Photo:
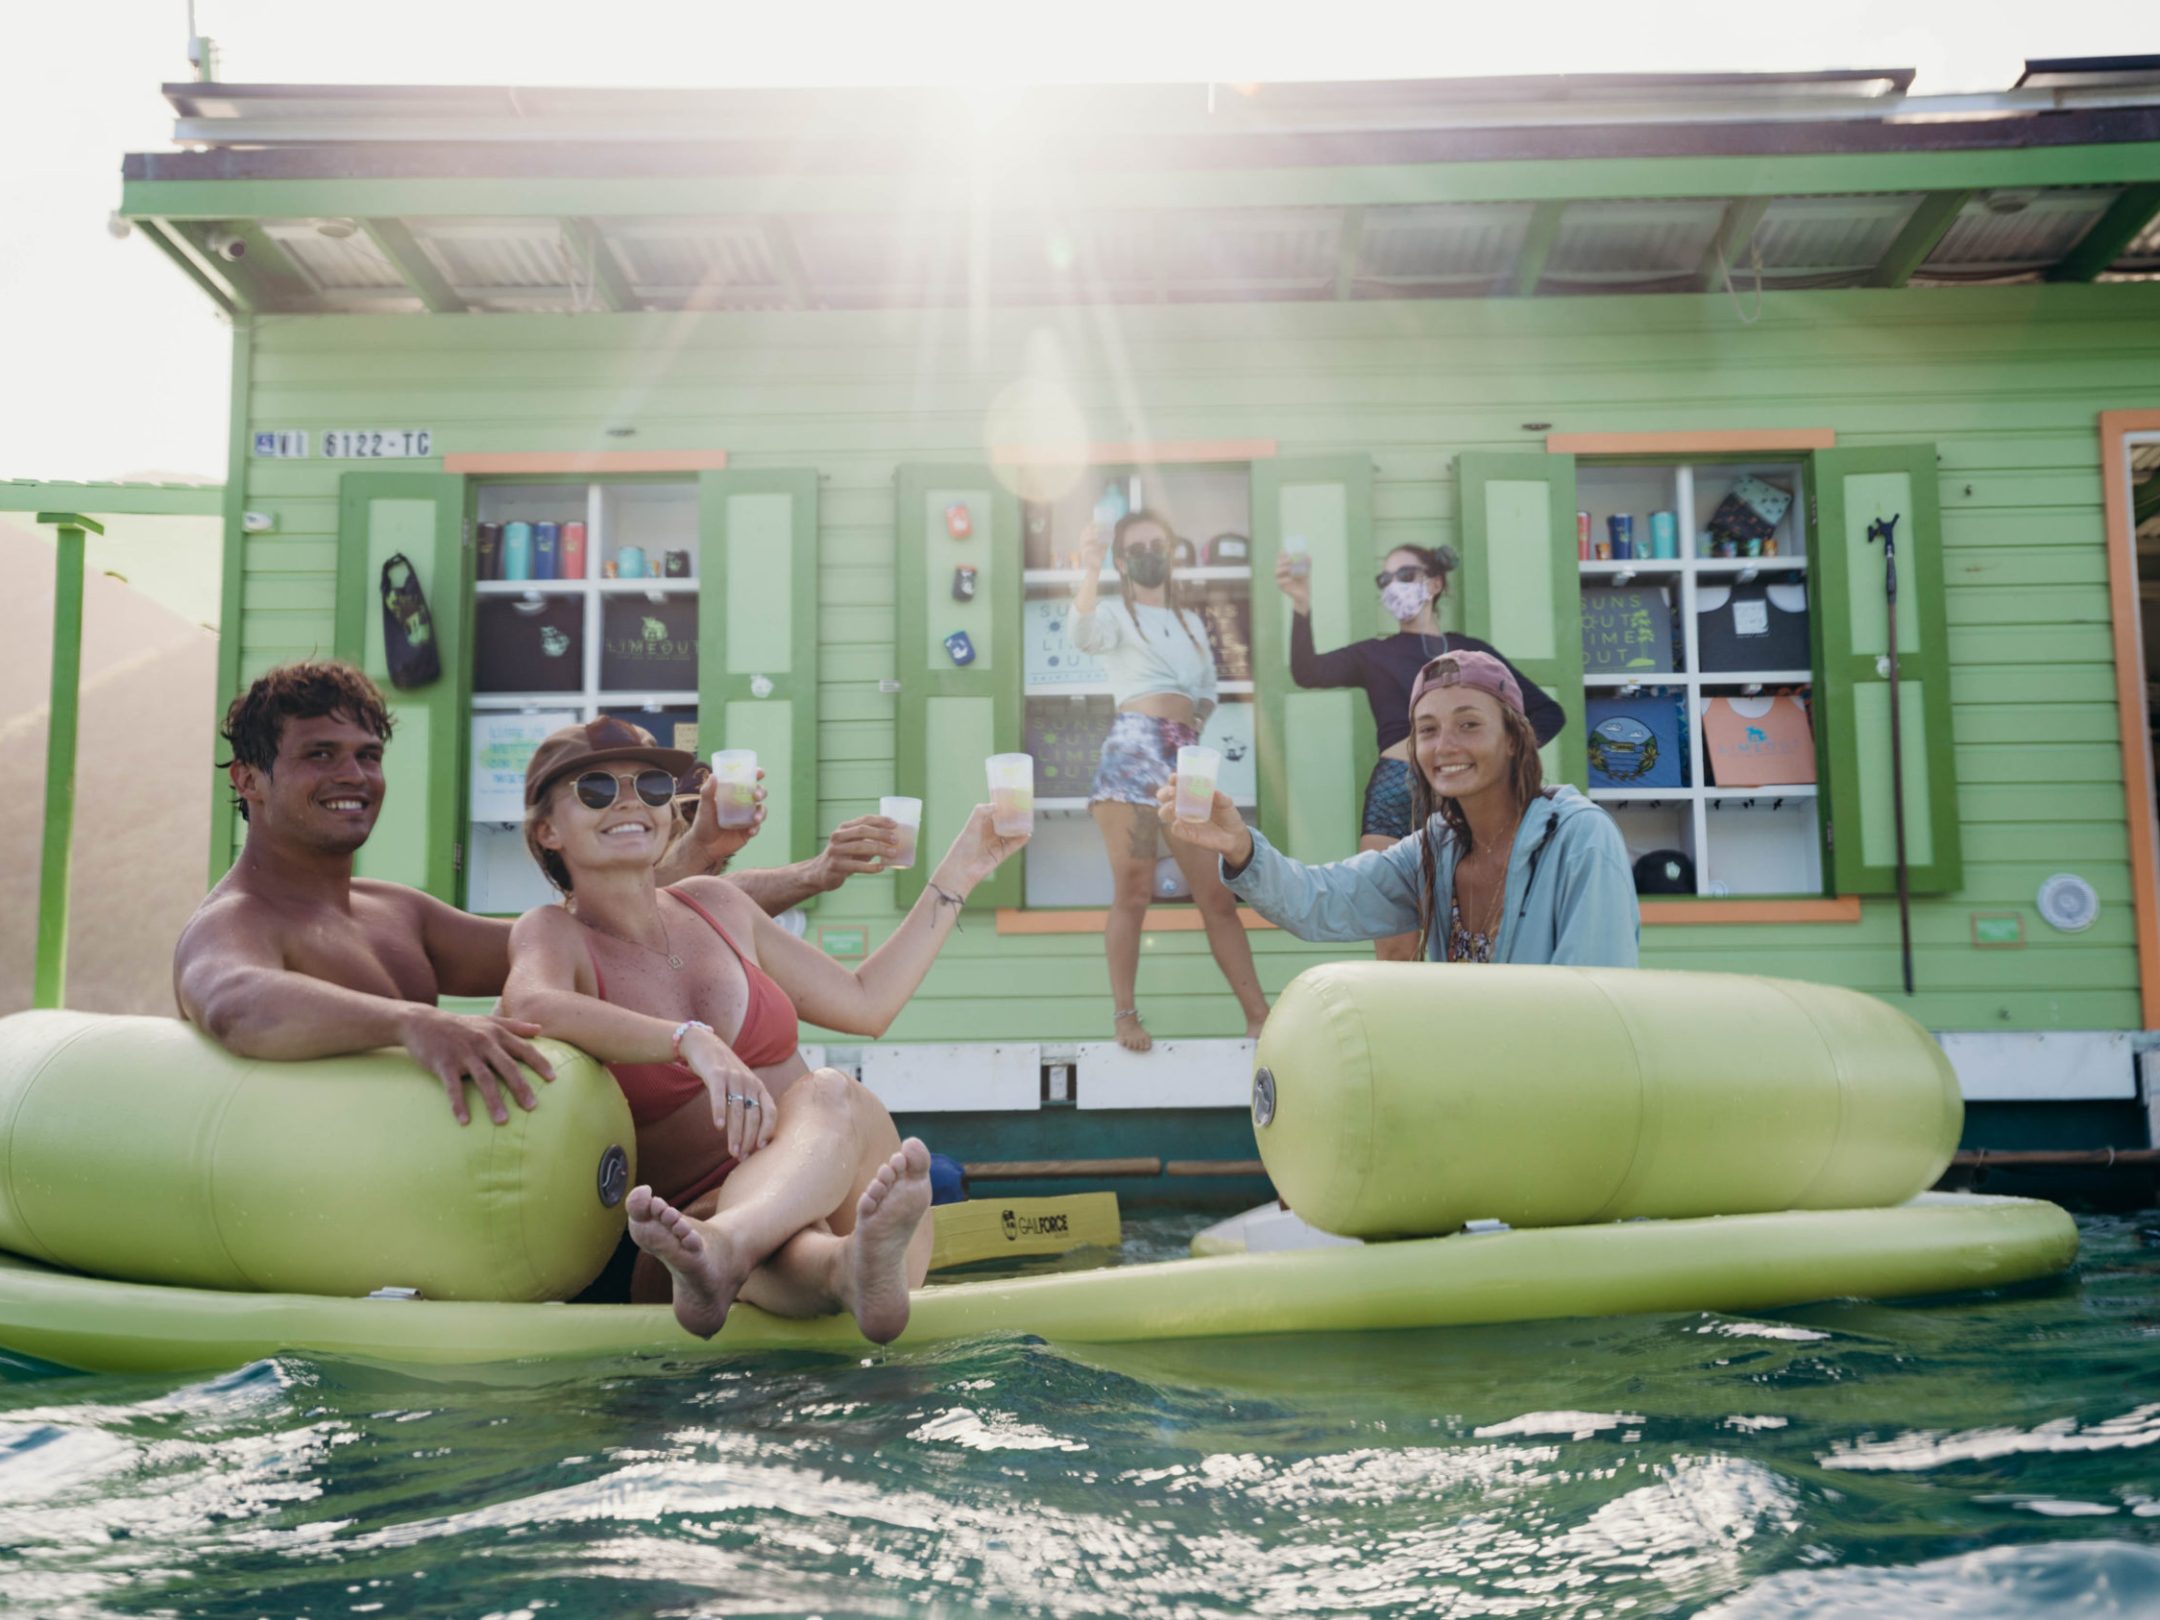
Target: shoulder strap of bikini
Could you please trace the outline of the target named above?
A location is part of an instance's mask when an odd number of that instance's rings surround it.
[[[743,953],[727,930],[711,912],[679,888],[672,887],[664,891],[688,907],[709,925],[739,958],[743,958]]]

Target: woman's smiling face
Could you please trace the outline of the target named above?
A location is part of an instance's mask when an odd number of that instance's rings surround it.
[[[1434,687],[1421,698],[1412,717],[1413,747],[1418,766],[1438,795],[1461,800],[1507,784],[1512,761],[1501,701],[1487,692],[1464,686]]]
[[[656,807],[645,804],[635,789],[638,772],[651,768],[618,761],[578,775],[615,773],[617,792],[613,803],[598,811],[589,807],[576,791],[576,777],[564,780],[550,790],[548,815],[536,832],[541,846],[559,852],[573,877],[615,868],[651,869],[663,854],[673,812],[672,803]]]

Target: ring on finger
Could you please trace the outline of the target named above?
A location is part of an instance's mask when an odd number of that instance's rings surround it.
[[[725,1099],[729,1103],[739,1103],[747,1109],[761,1107],[758,1098],[741,1094],[727,1093]]]

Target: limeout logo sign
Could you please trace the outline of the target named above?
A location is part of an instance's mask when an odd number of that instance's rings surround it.
[[[610,657],[631,661],[677,661],[695,657],[695,640],[672,636],[666,621],[655,615],[644,615],[636,636],[610,636],[606,642],[606,651]]]
[[[1011,1208],[1002,1210],[1002,1226],[1005,1237],[1011,1243],[1023,1237],[1061,1237],[1069,1235],[1070,1216],[1066,1213],[1037,1215],[1020,1213]]]

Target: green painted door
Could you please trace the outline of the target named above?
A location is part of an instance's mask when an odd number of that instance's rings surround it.
[[[418,887],[452,904],[459,903],[462,810],[460,788],[467,710],[468,629],[464,478],[444,474],[353,472],[341,477],[335,655],[362,668],[383,691],[395,729],[385,754],[386,791],[376,828],[355,861],[355,874]],[[386,655],[381,581],[384,562],[399,553],[409,560],[428,602],[442,673],[427,686],[401,691],[390,683]]]
[[[1547,780],[1587,788],[1580,589],[1575,530],[1575,464],[1572,455],[1464,452],[1458,459],[1464,626],[1466,633],[1489,643],[1558,702],[1568,716],[1564,730],[1541,750]]]
[[[703,561],[699,655],[700,752],[707,758],[720,747],[754,749],[765,774],[769,814],[761,831],[735,860],[738,868],[777,867],[808,858],[819,849],[817,823],[818,646],[817,642],[818,480],[814,469],[707,471],[700,479],[700,555]]]
[[[986,758],[1022,748],[1023,663],[1021,637],[1024,556],[1018,498],[984,466],[914,466],[899,469],[896,492],[896,791],[925,803],[918,865],[895,875],[897,902],[909,907],[976,804],[988,801]],[[1022,861],[1012,859],[972,892],[972,907],[1013,907],[1022,904]],[[976,569],[976,587],[969,601],[955,598],[955,569]],[[972,650],[971,662],[959,663],[947,640],[962,632]]]
[[[1311,558],[1312,628],[1316,650],[1333,651],[1365,634],[1374,557],[1371,461],[1362,454],[1255,462],[1252,473],[1253,555],[1251,563],[1259,808],[1262,829],[1277,846],[1310,863],[1342,859],[1357,852],[1364,786],[1378,753],[1363,693],[1351,690],[1302,690],[1291,681],[1288,664],[1292,608],[1272,580],[1284,539],[1303,538]]]
[[[1898,658],[1897,702],[1902,735],[1906,849],[1911,891],[1946,894],[1961,886],[1961,852],[1951,714],[1936,452],[1932,443],[1820,451],[1814,457],[1816,519],[1811,552],[1819,683],[1814,711],[1827,800],[1826,833],[1834,885],[1841,894],[1884,894],[1896,890],[1896,823],[1894,813],[1887,592],[1881,526],[1890,526],[1896,542]]]

